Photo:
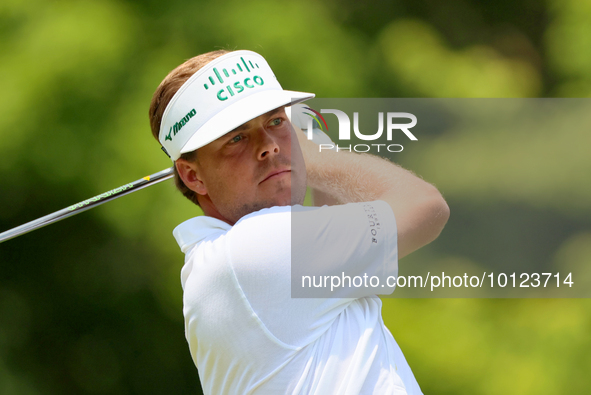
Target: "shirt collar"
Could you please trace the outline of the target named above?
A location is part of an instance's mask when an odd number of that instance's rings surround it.
[[[185,253],[197,243],[216,232],[225,232],[231,229],[231,226],[225,222],[215,218],[206,216],[200,216],[188,220],[180,224],[173,230],[173,234],[182,252]]]

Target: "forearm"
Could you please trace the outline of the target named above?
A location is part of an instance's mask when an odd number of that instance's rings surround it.
[[[341,204],[341,202],[332,195],[328,193],[315,189],[311,189],[311,193],[312,201],[314,206],[320,206],[327,205],[329,206]]]
[[[308,183],[310,187],[333,197],[342,203],[383,200],[390,205],[396,218],[398,230],[399,257],[401,257],[432,241],[439,235],[449,216],[449,208],[436,188],[407,170],[385,159],[373,155],[349,153],[345,151],[337,152],[324,150],[320,153],[317,145],[307,140],[305,136],[299,140],[307,167]]]
[[[408,200],[414,198],[426,188],[433,188],[432,186],[405,169],[385,159],[373,155],[352,153],[345,151],[338,152],[327,150],[320,151],[317,145],[298,134],[307,170],[308,186],[325,194],[330,195],[342,203],[369,201],[379,199],[388,194],[396,194],[396,205],[402,204]]]

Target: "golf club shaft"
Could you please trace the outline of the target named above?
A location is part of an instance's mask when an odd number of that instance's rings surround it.
[[[48,215],[1,233],[0,234],[0,243],[61,220],[98,206],[102,204],[128,194],[168,179],[173,176],[173,169],[169,168],[140,179],[96,196],[73,205]]]

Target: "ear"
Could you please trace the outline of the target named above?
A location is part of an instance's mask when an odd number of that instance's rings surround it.
[[[194,162],[180,158],[175,161],[175,165],[178,173],[181,179],[186,186],[193,191],[200,195],[207,195],[207,190],[204,184],[200,175],[200,170],[198,165]]]

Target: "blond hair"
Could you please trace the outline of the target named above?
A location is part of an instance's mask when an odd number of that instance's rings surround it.
[[[169,73],[160,84],[153,95],[150,105],[149,112],[150,124],[153,136],[159,141],[159,133],[163,114],[168,104],[174,95],[187,80],[200,69],[208,63],[217,58],[230,52],[226,50],[217,50],[196,56],[184,62]],[[176,187],[180,190],[182,194],[195,204],[199,205],[197,198],[197,194],[186,186],[180,177],[175,166],[173,166],[174,172],[174,179]],[[190,161],[196,160],[196,151],[193,152],[181,154],[180,158]]]

